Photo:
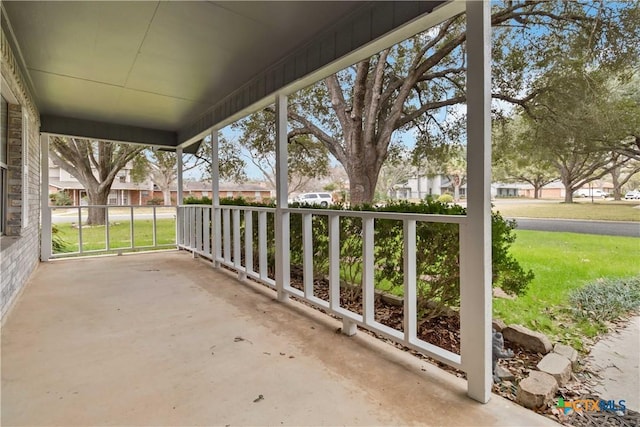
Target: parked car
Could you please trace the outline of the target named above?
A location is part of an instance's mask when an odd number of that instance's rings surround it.
[[[624,197],[626,199],[624,200],[629,200],[640,199],[640,190],[634,190],[627,192]]]
[[[310,193],[304,193],[297,196],[294,200],[299,203],[305,203],[315,205],[319,205],[323,207],[326,207],[332,204],[332,197],[330,193],[317,193],[314,192]]]
[[[606,192],[599,189],[579,189],[573,193],[574,198],[575,197],[588,197],[605,198],[609,196],[610,195]]]

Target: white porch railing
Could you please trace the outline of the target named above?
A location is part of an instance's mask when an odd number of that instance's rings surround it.
[[[84,205],[82,206],[56,206],[48,207],[47,213],[51,219],[52,228],[51,239],[51,258],[93,255],[100,254],[176,248],[176,206],[95,205]],[[104,210],[104,224],[96,225],[87,224],[90,209]]]
[[[269,250],[274,251],[273,232],[269,242],[268,235],[268,229],[274,230],[274,220],[275,208],[242,206],[225,206],[214,209],[209,205],[185,205],[178,207],[178,247],[189,251],[212,260],[216,266],[224,265],[238,272],[240,278],[250,277],[275,289],[274,271],[275,267],[273,256],[269,258]],[[211,214],[215,211],[218,221]]]
[[[418,338],[417,286],[416,255],[417,245],[416,226],[421,222],[457,224],[461,254],[463,245],[467,217],[463,216],[333,210],[298,208],[284,208],[285,228],[284,235],[289,236],[290,220],[297,215],[301,216],[302,270],[302,289],[291,286],[291,266],[289,262],[283,262],[282,284],[275,282],[276,257],[275,252],[275,208],[236,206],[187,205],[178,207],[178,247],[212,260],[215,266],[224,265],[237,272],[240,279],[251,278],[322,309],[343,319],[343,333],[350,335],[354,334],[356,325],[369,330],[456,368],[463,369],[461,354],[454,353]],[[391,220],[403,222],[403,265],[397,266],[403,271],[404,315],[402,331],[378,322],[375,315],[375,301],[376,297],[374,273],[376,266],[374,256],[375,220]],[[362,314],[341,305],[341,270],[347,261],[341,258],[340,218],[357,218],[362,222],[361,277]],[[328,224],[328,301],[314,295],[314,262],[318,262],[318,252],[314,247],[312,226],[314,217],[325,217]],[[290,241],[283,246],[289,248]]]

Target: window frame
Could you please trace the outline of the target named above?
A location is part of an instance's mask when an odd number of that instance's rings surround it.
[[[0,236],[4,236],[6,232],[7,203],[8,189],[7,185],[8,179],[8,138],[8,121],[9,101],[4,96],[0,96],[0,100],[1,104],[0,109]]]

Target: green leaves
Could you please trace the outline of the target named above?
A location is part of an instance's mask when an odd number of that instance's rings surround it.
[[[569,297],[569,304],[570,310],[577,321],[606,322],[614,321],[630,312],[640,308],[640,277],[632,277],[624,279],[602,279],[589,284],[571,293]]]

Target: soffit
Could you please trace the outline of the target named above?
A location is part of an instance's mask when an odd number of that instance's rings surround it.
[[[237,1],[114,2],[108,1],[5,1],[1,5],[18,45],[28,79],[42,117],[43,130],[70,134],[69,129],[76,129],[85,136],[105,139],[110,137],[146,143],[158,138],[158,132],[164,132],[158,143],[173,146],[205,129],[222,115],[229,115],[299,76],[327,63],[413,18],[431,10],[443,1],[385,2],[334,1]],[[275,71],[264,78],[265,71],[275,67]],[[243,86],[246,93],[233,96]],[[329,56],[321,58],[329,46]],[[256,87],[247,87],[253,81]]]

